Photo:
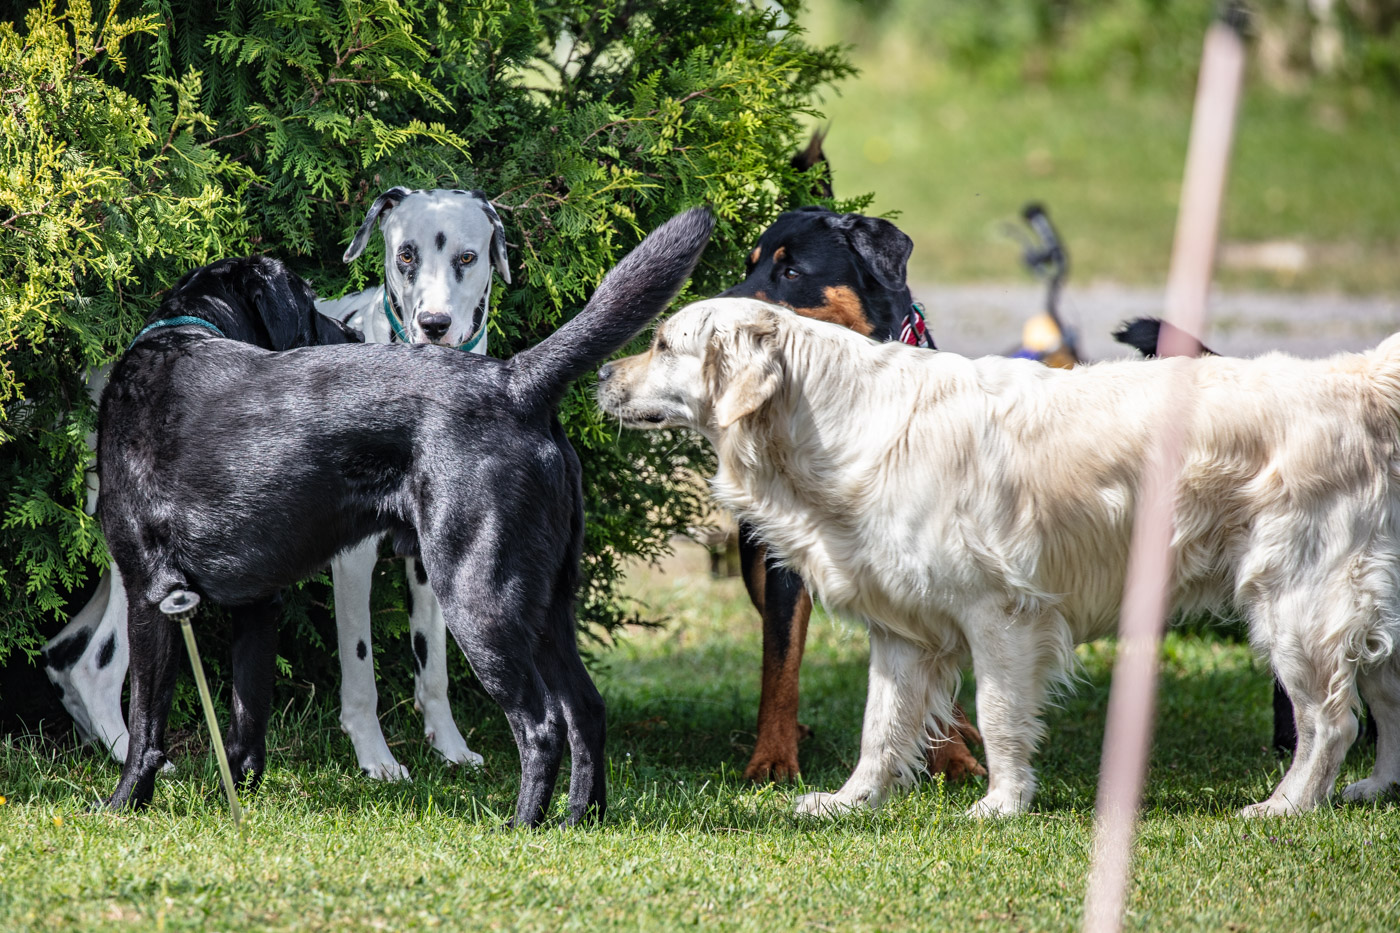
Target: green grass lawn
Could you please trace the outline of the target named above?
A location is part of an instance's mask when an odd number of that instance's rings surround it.
[[[829,4],[819,2],[814,36],[824,41],[857,41],[851,58],[863,70],[822,105],[831,129],[826,147],[839,197],[874,192],[873,213],[898,212],[897,222],[916,242],[910,273],[916,281],[1020,280],[1019,252],[1002,229],[1030,199],[1047,203],[1071,250],[1075,280],[1155,284],[1166,279],[1193,101],[1191,88],[1135,87],[1111,83],[1065,87],[989,85],[945,68],[924,49],[899,37],[843,32],[824,19]],[[1400,285],[1400,99],[1363,88],[1330,88],[1286,95],[1251,81],[1242,101],[1222,234],[1227,242],[1290,241],[1307,249],[1307,265],[1293,272],[1223,266],[1218,280],[1227,287],[1396,293]]]
[[[135,815],[89,814],[86,807],[117,780],[116,766],[36,738],[11,740],[0,757],[0,929],[336,930],[365,929],[667,929],[684,925],[735,930],[1073,929],[1080,917],[1111,648],[1101,643],[1080,649],[1083,681],[1049,716],[1050,737],[1038,762],[1044,787],[1032,815],[1001,822],[973,822],[960,815],[983,788],[925,782],[878,813],[814,824],[791,816],[794,787],[753,787],[737,780],[751,747],[758,678],[758,633],[736,580],[712,582],[693,553],[664,575],[638,574],[633,591],[671,621],[599,655],[598,678],[609,705],[610,812],[602,828],[499,832],[515,796],[518,763],[502,717],[489,701],[463,687],[457,720],[489,764],[483,773],[458,772],[431,761],[418,737],[420,723],[402,704],[385,715],[387,731],[415,780],[390,787],[360,779],[329,704],[294,701],[274,717],[272,767],[239,835],[230,826],[210,757],[195,732],[184,738],[175,775],[161,778],[151,810]],[[1392,930],[1400,926],[1400,811],[1393,806],[1328,808],[1290,820],[1241,821],[1229,814],[1268,792],[1281,767],[1267,750],[1270,684],[1245,647],[1210,634],[1173,636],[1166,645],[1160,729],[1148,788],[1129,923],[1135,929]],[[860,630],[819,616],[814,622],[804,674],[802,719],[816,730],[801,750],[808,786],[832,790],[847,775],[856,753],[864,694],[866,643]],[[1367,772],[1372,752],[1357,748],[1346,762],[1344,782]]]

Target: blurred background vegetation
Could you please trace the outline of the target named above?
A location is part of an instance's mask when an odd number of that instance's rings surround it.
[[[920,283],[1018,279],[1017,248],[1002,230],[1028,199],[1047,202],[1073,254],[1076,282],[1158,283],[1165,279],[1203,33],[1218,5],[1208,0],[815,0],[806,21],[814,41],[848,43],[859,73],[826,98],[827,151],[838,196],[873,191],[875,212],[898,212],[896,222],[915,239],[912,275]],[[1400,0],[1253,0],[1248,82],[1240,114],[1224,226],[1220,281],[1227,286],[1362,292],[1400,291]]]

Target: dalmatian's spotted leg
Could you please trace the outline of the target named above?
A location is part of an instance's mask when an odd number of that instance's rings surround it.
[[[430,586],[421,562],[410,558],[405,562],[411,600],[411,628],[415,675],[415,708],[423,713],[426,738],[435,750],[451,763],[473,767],[482,766],[483,756],[470,749],[455,723],[447,697],[446,628],[442,610]]]
[[[359,765],[367,776],[376,780],[396,781],[409,779],[409,771],[397,761],[389,749],[377,717],[377,689],[374,672],[370,623],[370,586],[378,552],[378,538],[370,538],[336,556],[332,562],[332,568],[339,654],[341,663],[341,728],[351,739]]]

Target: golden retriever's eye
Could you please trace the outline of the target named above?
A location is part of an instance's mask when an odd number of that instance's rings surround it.
[[[397,257],[400,262],[407,265],[412,263],[415,258],[415,254],[413,250],[407,247],[403,247],[398,253]]]
[[[465,251],[459,258],[459,262],[463,265],[469,265],[476,261],[477,255],[471,251]]]
[[[799,277],[800,273],[795,268],[789,267],[784,270],[782,274],[784,279],[793,280]]]

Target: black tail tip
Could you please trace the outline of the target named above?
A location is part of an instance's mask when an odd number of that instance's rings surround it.
[[[1141,317],[1123,323],[1111,334],[1116,341],[1132,347],[1145,357],[1151,358],[1157,356],[1157,349],[1163,321],[1154,317]]]

